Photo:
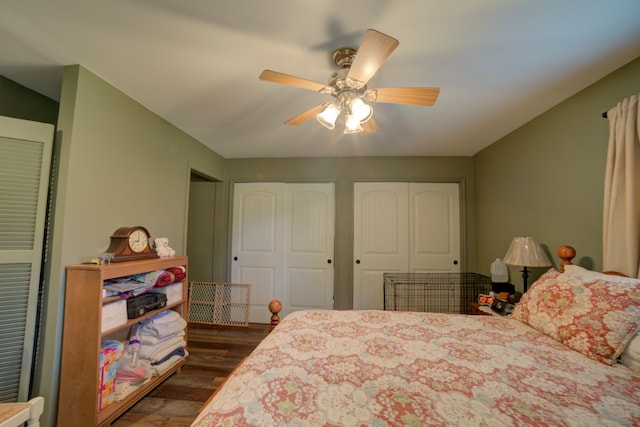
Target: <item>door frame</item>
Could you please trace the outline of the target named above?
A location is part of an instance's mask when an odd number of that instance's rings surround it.
[[[189,241],[193,245],[192,241],[194,230],[200,230],[210,228],[210,233],[203,237],[199,236],[198,240],[209,238],[211,246],[208,250],[211,254],[211,258],[209,261],[208,272],[205,277],[194,277],[190,274],[189,279],[194,280],[213,281],[216,273],[213,260],[215,256],[215,241],[216,203],[218,189],[220,181],[202,172],[191,164],[188,164],[188,177],[187,181],[185,215],[186,220],[184,226],[184,239],[183,246],[187,255],[191,255],[189,259],[189,271],[205,271],[208,268],[198,265],[203,262],[200,257],[189,253]],[[211,224],[200,224],[207,215],[194,215],[191,210],[193,202],[193,193],[192,188],[195,182],[202,182],[211,187],[206,189],[211,191],[213,195],[213,204],[210,206]],[[191,239],[189,231],[191,231]]]

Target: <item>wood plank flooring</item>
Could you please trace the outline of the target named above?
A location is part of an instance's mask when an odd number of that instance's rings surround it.
[[[202,325],[190,323],[187,331],[189,356],[186,365],[178,372],[169,378],[114,422],[112,427],[148,427],[167,426],[176,427],[189,426],[196,417],[200,408],[238,363],[256,347],[268,333],[269,324],[252,324],[248,327],[229,327]]]

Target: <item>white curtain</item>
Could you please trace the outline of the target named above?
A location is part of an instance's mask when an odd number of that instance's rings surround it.
[[[632,277],[640,277],[640,135],[640,96],[634,95],[623,100],[607,112],[610,134],[605,178],[603,232],[603,271],[620,271]]]

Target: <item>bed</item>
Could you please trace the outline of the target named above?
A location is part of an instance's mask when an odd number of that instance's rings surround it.
[[[562,271],[551,268],[532,285],[509,316],[480,316],[416,312],[311,310],[294,312],[285,317],[242,364],[228,378],[225,384],[201,410],[192,426],[477,426],[543,425],[562,426],[587,426],[640,425],[640,339],[636,339],[640,320],[640,280],[589,271],[569,263],[570,257],[564,257]],[[569,247],[561,247],[558,254],[566,254]],[[273,323],[278,323],[277,313],[273,313]]]

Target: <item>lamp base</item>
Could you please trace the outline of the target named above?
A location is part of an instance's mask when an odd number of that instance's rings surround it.
[[[523,293],[525,293],[527,292],[528,274],[528,270],[526,266],[524,266],[522,271],[523,283]]]

